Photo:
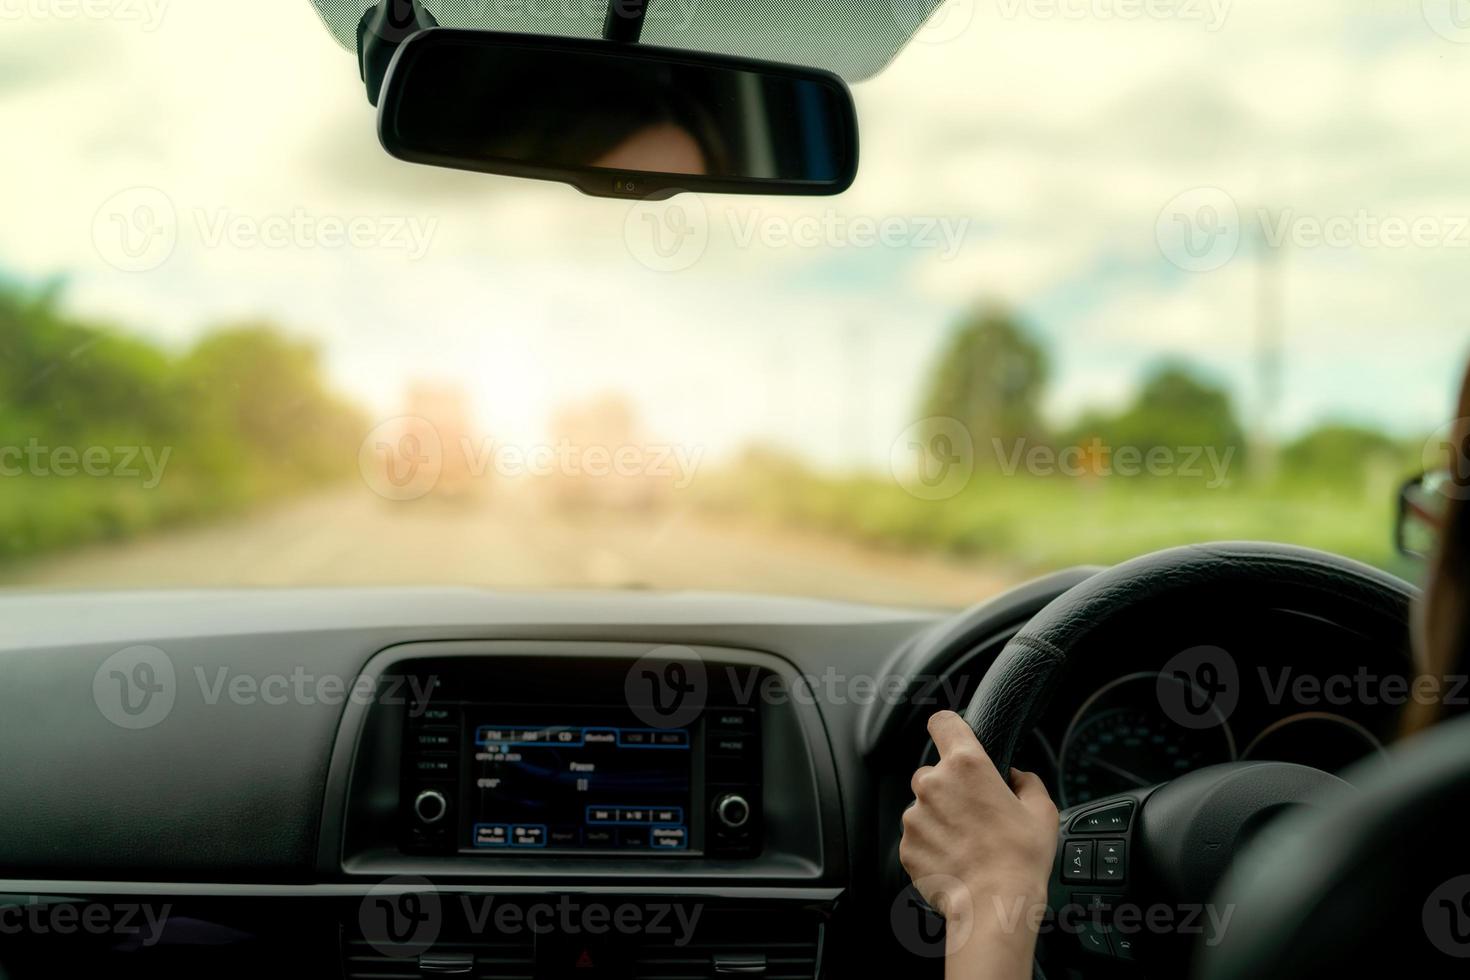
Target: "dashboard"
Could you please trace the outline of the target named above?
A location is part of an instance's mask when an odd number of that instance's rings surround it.
[[[1285,609],[1255,610],[1243,620],[1197,625],[1194,636],[1181,640],[1172,629],[1166,643],[1137,636],[1113,648],[1110,657],[1082,662],[1064,681],[1044,719],[1022,744],[1016,765],[1039,774],[1062,809],[1163,782],[1207,765],[1238,760],[1288,761],[1339,774],[1384,752],[1394,739],[1402,710],[1411,698],[1412,663],[1404,641],[1391,642]],[[959,662],[947,676],[943,690],[973,693],[994,654],[987,649]],[[910,734],[918,760],[928,765],[936,756],[920,724]],[[1183,706],[1199,705],[1197,717]]]
[[[923,721],[938,707],[964,707],[1003,644],[1046,604],[1095,572],[1084,568],[1045,577],[960,613],[728,595],[568,594],[503,596],[471,590],[336,590],[0,596],[0,653],[9,683],[0,688],[0,903],[0,975],[17,978],[106,970],[118,976],[258,976],[267,969],[361,978],[458,974],[505,977],[649,978],[753,975],[798,980],[880,969],[936,973],[943,965],[909,933],[896,851],[910,773],[930,753]],[[1231,758],[1280,758],[1341,772],[1392,741],[1403,700],[1336,691],[1321,680],[1347,674],[1381,694],[1409,672],[1406,620],[1376,630],[1268,608],[1230,611],[1182,630],[1126,622],[1064,680],[1018,758],[1067,806]],[[1190,724],[1162,707],[1222,675],[1176,669],[1202,649],[1221,651],[1234,695],[1206,725]],[[62,931],[55,921],[114,921],[155,922],[141,938],[113,929]]]

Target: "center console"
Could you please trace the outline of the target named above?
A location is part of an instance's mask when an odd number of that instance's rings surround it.
[[[364,669],[374,695],[348,704],[333,760],[322,837],[321,865],[370,889],[341,927],[344,975],[361,980],[446,973],[593,980],[716,977],[733,973],[819,980],[824,931],[833,923],[846,879],[842,816],[832,755],[820,714],[788,661],[758,651],[583,641],[501,640],[407,644],[380,652]]]

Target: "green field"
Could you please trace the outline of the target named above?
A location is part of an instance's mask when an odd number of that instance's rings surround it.
[[[1396,554],[1392,546],[1395,482],[1387,476],[1344,485],[1298,479],[1237,483],[1218,489],[1164,479],[1033,477],[978,474],[960,494],[943,501],[918,500],[888,476],[825,477],[791,464],[764,463],[732,468],[701,487],[701,506],[731,516],[753,516],[781,525],[823,532],[894,550],[950,556],[1031,573],[1082,563],[1111,563],[1157,549],[1200,541],[1253,539],[1294,543],[1336,552],[1405,575],[1416,575],[1416,566]]]

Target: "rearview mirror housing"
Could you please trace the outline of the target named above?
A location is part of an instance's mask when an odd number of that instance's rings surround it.
[[[569,183],[591,196],[662,199],[681,191],[786,195],[831,195],[846,190],[855,176],[858,157],[857,124],[851,94],[841,78],[823,70],[687,51],[615,42],[431,27],[407,38],[394,54],[379,97],[378,136],[387,153],[406,162]]]

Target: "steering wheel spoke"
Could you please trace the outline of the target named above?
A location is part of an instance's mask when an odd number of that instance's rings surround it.
[[[1057,941],[1051,946],[1069,959],[1074,951],[1126,962],[1134,960],[1140,931],[1128,912],[1137,907],[1136,829],[1141,808],[1156,787],[1147,787],[1069,808],[1061,813],[1057,857],[1049,886],[1050,922]]]

